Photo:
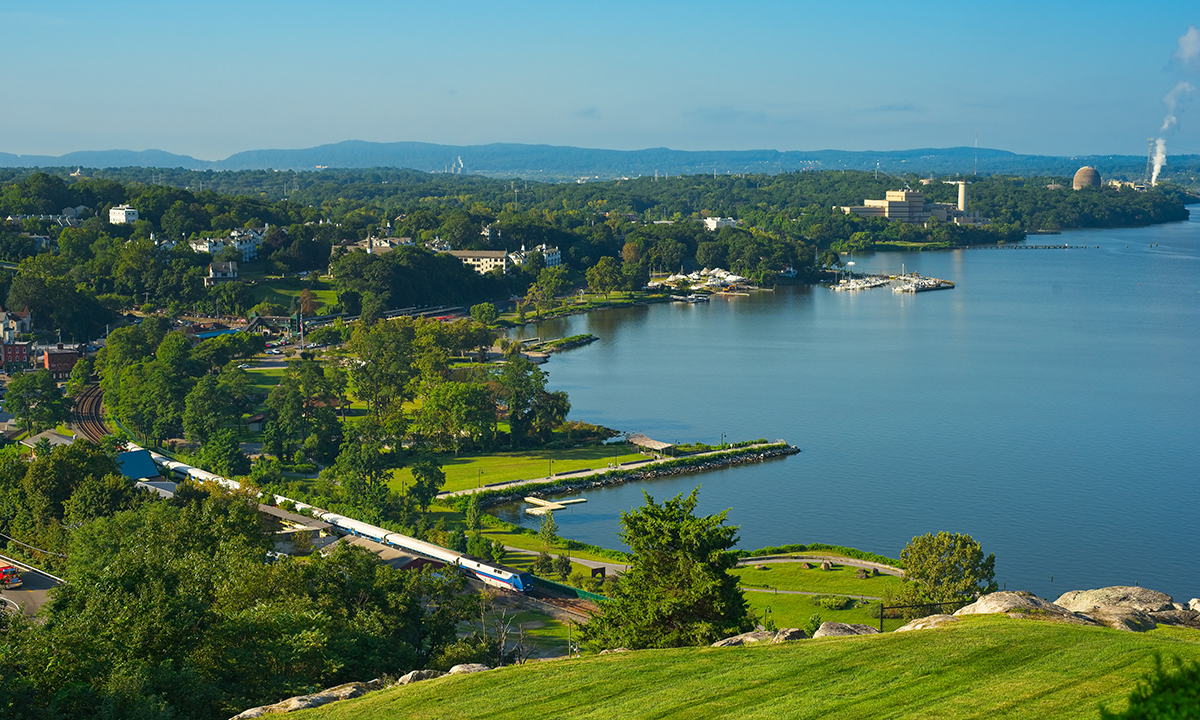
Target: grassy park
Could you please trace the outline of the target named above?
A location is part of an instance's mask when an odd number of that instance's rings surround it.
[[[811,640],[763,646],[653,650],[513,666],[483,673],[441,678],[297,713],[297,719],[362,720],[487,717],[626,718],[852,718],[996,718],[1031,719],[1097,717],[1099,705],[1120,711],[1139,677],[1154,668],[1154,654],[1200,660],[1200,631],[1176,628],[1137,633],[994,616],[972,616],[944,629],[893,634]]]
[[[552,468],[554,473],[603,468],[609,464],[648,459],[640,453],[627,453],[624,445],[608,446],[593,445],[585,447],[478,454],[465,454],[458,456],[443,456],[439,458],[446,476],[444,491],[450,492],[494,483],[547,477]],[[398,489],[404,484],[411,484],[412,477],[409,469],[403,468],[395,472],[391,487]]]
[[[768,563],[762,566],[767,570],[756,570],[753,565],[740,566],[731,572],[739,577],[742,585],[748,587],[859,596],[882,597],[887,590],[897,590],[902,580],[898,576],[882,575],[860,579],[856,577],[857,567],[848,565],[834,565],[833,569],[826,571],[815,565],[809,569],[803,569],[800,562],[794,563]]]

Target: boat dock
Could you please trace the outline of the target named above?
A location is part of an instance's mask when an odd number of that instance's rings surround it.
[[[944,289],[953,289],[956,285],[951,281],[925,277],[915,273],[910,273],[905,275],[896,276],[895,279],[901,282],[901,285],[893,287],[893,292],[900,293],[913,293]]]

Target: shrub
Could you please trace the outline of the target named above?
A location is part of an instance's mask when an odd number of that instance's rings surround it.
[[[1160,718],[1164,720],[1195,718],[1200,714],[1200,662],[1183,662],[1174,657],[1175,670],[1165,666],[1160,656],[1155,655],[1155,670],[1143,678],[1130,696],[1128,709],[1120,713],[1112,713],[1101,707],[1101,720],[1116,720],[1140,718]]]
[[[855,603],[852,598],[844,596],[819,596],[815,598],[818,605],[823,608],[830,610],[843,610],[850,607]]]
[[[813,613],[806,622],[803,628],[809,637],[813,637],[822,624],[821,616],[817,613]]]

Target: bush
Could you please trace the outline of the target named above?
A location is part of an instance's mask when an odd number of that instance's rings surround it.
[[[1101,720],[1129,720],[1144,718],[1159,718],[1163,720],[1181,720],[1200,716],[1200,662],[1181,662],[1178,658],[1174,658],[1175,667],[1173,671],[1165,666],[1160,656],[1155,655],[1155,670],[1140,681],[1138,686],[1130,695],[1128,709],[1120,713],[1112,713],[1101,707]]]
[[[822,624],[821,616],[817,613],[813,613],[806,622],[803,628],[809,637],[813,637]]]
[[[819,596],[814,599],[820,607],[830,610],[843,610],[853,606],[855,601],[852,598],[844,596]]]

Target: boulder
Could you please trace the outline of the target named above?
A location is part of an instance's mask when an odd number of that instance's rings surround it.
[[[820,566],[822,570],[832,570],[833,566],[829,561],[823,561]]]
[[[1078,624],[1093,625],[1097,623],[1089,618],[1083,617],[1067,609],[1026,592],[1002,591],[980,597],[977,601],[958,610],[953,615],[989,614],[1004,613],[1012,617],[1033,618]]]
[[[408,673],[401,677],[395,684],[398,685],[406,685],[425,680],[439,677],[443,675],[442,671],[432,670],[415,670]]]
[[[1108,605],[1096,607],[1089,611],[1081,614],[1092,619],[1101,624],[1114,629],[1136,632],[1142,632],[1154,629],[1157,625],[1156,620],[1147,613],[1138,610],[1116,606]]]
[[[368,691],[366,684],[359,682],[353,682],[341,685],[313,694],[293,697],[271,705],[252,708],[235,716],[230,720],[243,720],[249,718],[257,718],[265,715],[289,713],[295,711],[319,707],[332,702],[359,697]]]
[[[859,568],[856,572],[856,579],[865,579],[871,576],[865,568]]]
[[[1171,596],[1145,588],[1125,586],[1114,586],[1092,590],[1066,592],[1056,600],[1055,604],[1075,612],[1087,613],[1097,607],[1112,606],[1147,612],[1156,612],[1174,609]]]
[[[1200,628],[1200,611],[1185,609],[1176,609],[1176,610],[1148,613],[1149,617],[1159,623],[1172,625],[1176,625],[1196,628]]]
[[[874,627],[862,624],[851,624],[832,622],[824,622],[814,634],[813,638],[841,636],[862,635],[879,634],[880,631]]]
[[[775,632],[767,631],[754,631],[722,639],[713,643],[710,647],[727,647],[740,646],[762,642],[772,642],[776,634]]]
[[[804,562],[800,563],[800,568],[805,570],[809,570],[812,566],[808,563],[807,562]]]
[[[952,615],[942,614],[936,614],[929,616],[916,619],[896,629],[894,632],[902,632],[916,630],[930,629],[953,623],[959,620]]]
[[[1194,598],[1188,601],[1188,609],[1200,611],[1200,598]]]
[[[773,643],[778,643],[798,640],[807,639],[808,635],[804,630],[797,628],[784,628],[777,631],[774,637],[771,641]]]
[[[446,674],[449,675],[468,674],[490,670],[491,668],[485,665],[476,663],[471,663],[467,664],[461,664],[453,666]]]
[[[613,654],[626,653],[631,651],[627,648],[614,648],[610,649],[601,650],[598,654],[600,655]]]
[[[755,570],[764,571],[769,570],[768,566],[764,564],[756,564],[754,567]]]

